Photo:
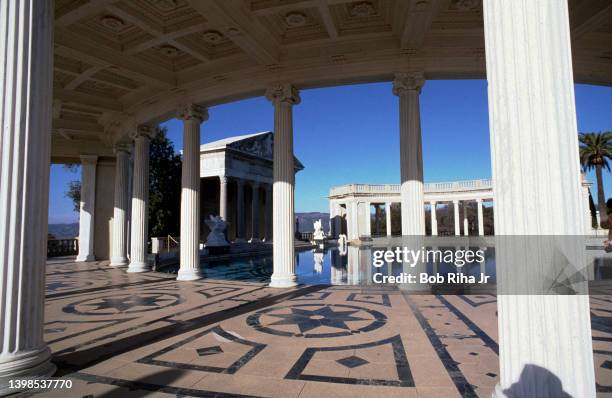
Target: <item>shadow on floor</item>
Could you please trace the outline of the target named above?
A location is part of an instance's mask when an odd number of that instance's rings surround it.
[[[533,364],[529,364],[524,367],[519,380],[507,389],[503,391],[508,398],[521,398],[528,397],[551,398],[574,398],[563,390],[563,386],[561,381],[555,374],[544,368]]]

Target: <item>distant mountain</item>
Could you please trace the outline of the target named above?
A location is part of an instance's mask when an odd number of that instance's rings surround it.
[[[73,238],[79,235],[79,223],[71,223],[69,224],[48,224],[48,234],[52,235],[56,238]]]
[[[295,213],[296,218],[298,219],[300,232],[313,232],[314,228],[313,224],[316,220],[321,219],[324,232],[329,233],[329,213],[313,212],[307,212],[305,213]]]
[[[314,230],[313,223],[320,218],[322,221],[323,230],[327,233],[329,230],[329,213],[311,212],[306,213],[297,213],[295,214],[299,222],[299,228],[300,232],[313,232]],[[79,235],[79,223],[73,223],[69,224],[48,224],[48,233],[52,235],[56,238],[73,238]]]

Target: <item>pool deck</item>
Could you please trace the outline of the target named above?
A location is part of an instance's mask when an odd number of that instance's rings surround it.
[[[178,283],[172,275],[154,272],[131,274],[109,267],[106,262],[74,263],[71,258],[48,261],[45,336],[52,350],[59,376],[73,380],[73,388],[36,394],[42,396],[67,397],[136,397],[151,396],[327,398],[334,397],[489,397],[499,378],[496,297],[489,294],[457,296],[407,295],[396,289],[363,288],[348,286],[301,286],[285,290],[269,288],[262,280],[210,279]],[[591,296],[594,358],[599,397],[612,397],[612,289],[601,288]]]

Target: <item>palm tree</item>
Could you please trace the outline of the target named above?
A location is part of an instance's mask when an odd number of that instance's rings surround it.
[[[598,204],[601,220],[601,227],[607,227],[607,216],[606,202],[603,185],[603,169],[611,170],[608,160],[612,159],[612,132],[600,132],[598,133],[579,133],[580,149],[579,147],[580,161],[584,170],[590,170],[595,169],[597,182]]]

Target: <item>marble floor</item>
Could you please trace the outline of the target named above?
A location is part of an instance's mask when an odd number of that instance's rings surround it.
[[[458,296],[407,295],[396,289],[369,289],[347,286],[300,286],[286,290],[271,289],[259,278],[210,278],[193,282],[177,282],[172,275],[160,273],[127,274],[123,270],[110,268],[106,262],[74,263],[68,258],[48,262],[47,279],[45,336],[53,352],[59,376],[72,380],[72,389],[20,394],[56,397],[139,397],[150,396],[327,398],[332,397],[489,397],[499,375],[496,309],[496,297],[488,294]],[[612,397],[612,290],[599,286],[591,297],[594,354],[598,397]]]

